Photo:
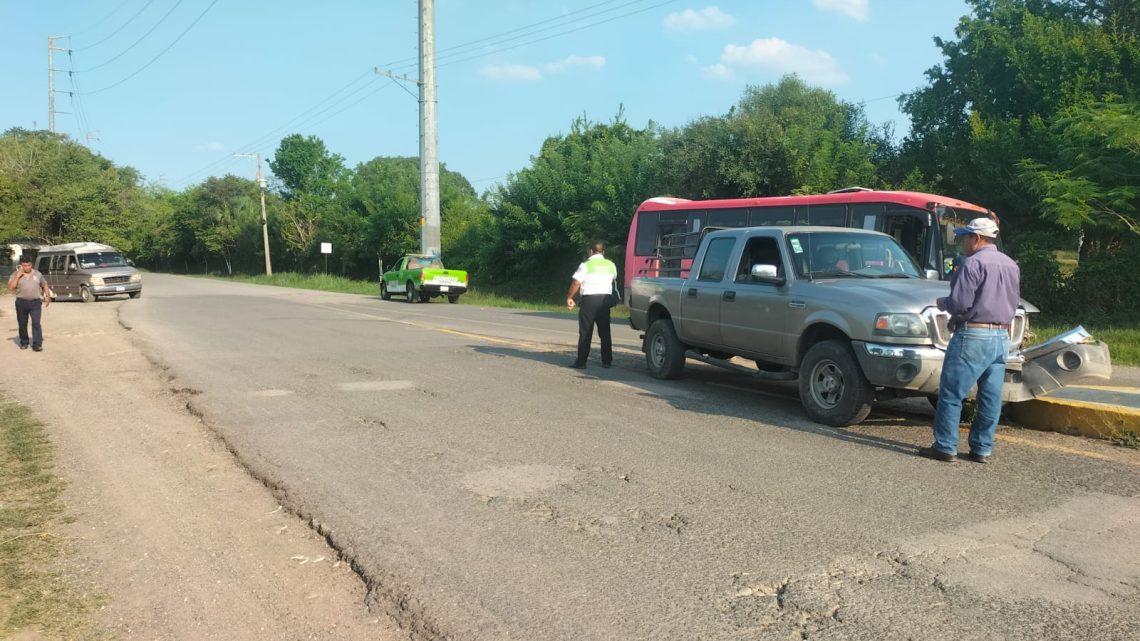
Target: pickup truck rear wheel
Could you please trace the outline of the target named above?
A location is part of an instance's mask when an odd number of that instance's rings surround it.
[[[804,410],[813,421],[835,427],[843,427],[859,423],[869,414],[874,396],[874,388],[869,384],[848,344],[837,340],[827,340],[812,346],[805,356],[800,368],[799,393]]]
[[[455,295],[449,295],[447,296],[449,304],[457,304],[459,300],[459,295],[457,294],[453,294]]]
[[[650,327],[646,335],[646,361],[651,374],[657,379],[673,379],[679,377],[685,364],[685,347],[678,339],[670,319],[657,319]]]
[[[412,281],[408,281],[406,285],[406,303],[415,303],[417,296],[414,284]]]

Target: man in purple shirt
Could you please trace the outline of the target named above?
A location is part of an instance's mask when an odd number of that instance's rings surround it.
[[[969,459],[979,463],[989,463],[1000,412],[1006,359],[1009,348],[1010,327],[1020,300],[1019,267],[994,244],[998,231],[996,222],[987,218],[976,218],[963,228],[955,229],[955,235],[961,238],[965,257],[951,282],[951,295],[937,300],[938,309],[951,313],[950,325],[954,332],[946,349],[933,428],[934,440],[932,447],[918,449],[919,455],[945,462],[955,462],[957,458],[962,403],[972,387],[977,384],[977,412],[969,433]]]

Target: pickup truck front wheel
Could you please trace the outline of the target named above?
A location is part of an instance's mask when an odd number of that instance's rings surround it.
[[[380,296],[382,300],[387,301],[391,299],[391,295],[388,290],[387,286],[386,281],[382,280],[380,286]]]
[[[801,364],[799,382],[799,393],[803,407],[810,418],[816,422],[835,427],[843,427],[859,423],[869,414],[874,396],[874,388],[869,384],[849,346],[843,341],[829,340],[811,346]]]
[[[652,323],[646,335],[646,361],[651,374],[657,379],[673,379],[679,377],[683,369],[686,357],[684,346],[678,339],[670,319],[658,319]]]

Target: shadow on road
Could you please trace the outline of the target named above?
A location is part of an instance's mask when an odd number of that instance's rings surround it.
[[[601,367],[597,349],[592,350],[591,359],[586,370],[575,370],[567,367],[574,359],[574,353],[569,349],[564,352],[530,351],[513,347],[497,346],[473,346],[476,352],[494,356],[526,359],[565,369],[567,374],[632,388],[641,395],[666,400],[674,409],[684,412],[754,421],[762,417],[765,424],[787,429],[814,434],[911,456],[914,452],[914,443],[866,433],[871,430],[903,427],[929,430],[929,424],[920,416],[875,410],[861,425],[851,428],[833,428],[812,422],[803,415],[794,383],[774,383],[741,373],[742,368],[731,366],[727,369],[708,364],[701,365],[690,360],[683,379],[671,381],[654,380],[645,370],[642,357],[615,351],[614,366],[608,369]]]

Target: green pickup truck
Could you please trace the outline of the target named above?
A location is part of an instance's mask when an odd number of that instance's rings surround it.
[[[380,292],[382,300],[389,300],[393,294],[405,296],[408,303],[427,302],[433,297],[446,296],[449,303],[457,303],[461,294],[467,291],[468,277],[466,271],[445,269],[439,256],[408,255],[402,258],[393,269],[385,272],[381,277]]]

